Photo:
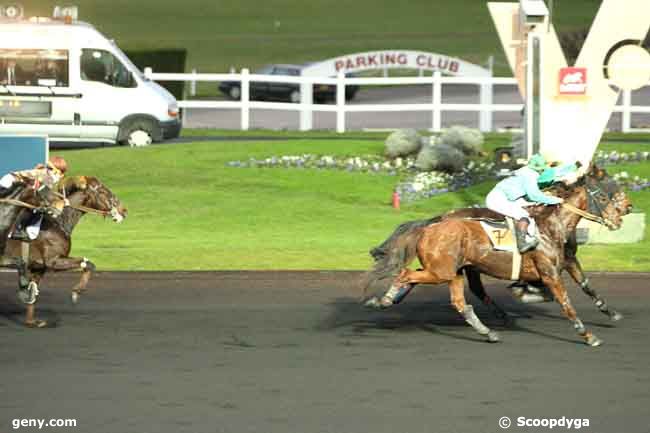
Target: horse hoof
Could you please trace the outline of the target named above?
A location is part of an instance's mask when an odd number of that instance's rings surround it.
[[[44,320],[33,320],[35,321],[25,322],[25,326],[29,328],[33,328],[38,329],[46,328],[48,326],[48,322]]]
[[[73,304],[77,304],[79,300],[80,295],[76,292],[72,292],[71,295],[71,299]]]
[[[487,335],[487,341],[491,343],[495,343],[500,342],[500,338],[497,332],[493,331],[489,331]]]
[[[610,320],[615,322],[618,321],[622,320],[624,317],[621,313],[615,311],[610,314]]]
[[[376,309],[380,309],[381,307],[381,305],[377,297],[373,297],[369,299],[363,304],[364,307],[369,308]]]
[[[597,347],[602,345],[603,343],[603,341],[594,335],[589,335],[591,336],[587,337],[586,342],[589,346],[593,347]]]

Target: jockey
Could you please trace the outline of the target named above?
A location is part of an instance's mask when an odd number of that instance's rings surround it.
[[[33,181],[36,192],[43,200],[47,197],[49,192],[54,189],[59,182],[63,179],[68,168],[67,162],[62,157],[54,156],[49,159],[45,165],[41,164],[36,165],[34,169],[15,172],[6,175],[0,179],[0,196],[6,195],[17,185],[26,179]],[[11,239],[24,241],[29,241],[35,239],[38,233],[42,219],[42,215],[38,211],[30,212],[25,210],[19,214],[15,225],[15,229],[9,236]]]
[[[515,171],[513,175],[499,182],[486,197],[486,204],[489,209],[510,217],[516,221],[516,235],[517,247],[521,253],[534,249],[538,243],[534,219],[530,218],[528,212],[516,201],[523,198],[528,201],[548,205],[562,204],[562,198],[547,195],[541,192],[538,185],[540,174],[549,167],[543,155],[536,154],[531,157],[527,165]]]

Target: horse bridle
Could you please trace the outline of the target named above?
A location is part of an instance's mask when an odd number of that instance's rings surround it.
[[[619,191],[614,181],[609,181],[605,189],[599,181],[591,189],[588,181],[586,181],[584,186],[587,193],[588,202],[586,211],[564,202],[563,206],[587,219],[609,227],[615,227],[615,223],[604,216],[604,208],[607,204],[612,203],[618,208],[620,200],[616,197]]]

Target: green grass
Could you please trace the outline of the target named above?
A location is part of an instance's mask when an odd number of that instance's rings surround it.
[[[376,140],[353,134],[337,140],[318,139],[306,134],[305,140],[205,141],[184,144],[160,145],[137,149],[109,148],[62,152],[71,165],[73,174],[96,175],[117,194],[129,209],[129,217],[121,226],[94,216],[85,216],[75,233],[72,254],[91,258],[102,270],[211,270],[234,269],[366,269],[370,264],[368,250],[380,242],[400,223],[406,220],[427,218],[453,208],[482,203],[492,184],[484,183],[465,190],[406,205],[399,212],[390,207],[391,192],[397,180],[395,176],[320,170],[231,168],[225,165],[228,161],[279,155],[311,153],[337,155],[362,155],[382,152],[384,135]],[[646,241],[631,245],[582,246],[579,254],[588,270],[649,270],[648,251],[650,236],[646,231]],[[647,177],[650,173],[650,163],[611,167],[612,172],[623,170]],[[631,193],[636,208],[650,213],[650,192]],[[508,135],[490,134],[485,148],[493,148],[508,141]],[[264,130],[252,135],[265,136]],[[607,142],[603,147],[618,145]]]
[[[110,1],[78,0],[80,18],[91,23],[125,49],[162,48],[187,48],[189,53],[187,70],[194,68],[207,72],[226,72],[231,66],[255,68],[267,63],[296,63],[321,60],[345,54],[380,49],[408,49],[430,51],[460,57],[471,62],[484,64],[490,55],[495,55],[499,74],[511,75],[486,5],[486,0],[413,0],[406,3],[389,0],[359,0],[353,1],[313,0],[307,2],[295,0],[225,0],[214,2],[187,0],[181,3],[169,0],[116,0]],[[589,27],[600,2],[592,0],[555,1],[555,25],[562,31]],[[56,0],[35,0],[24,3],[27,15],[51,16],[53,6],[60,3]]]

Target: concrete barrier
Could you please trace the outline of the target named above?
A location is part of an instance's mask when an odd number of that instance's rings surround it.
[[[594,222],[582,219],[577,228],[578,242],[582,244],[636,243],[644,239],[645,228],[646,224],[645,219],[645,213],[632,213],[623,217],[623,222],[622,227],[618,230],[612,231],[604,226]]]

